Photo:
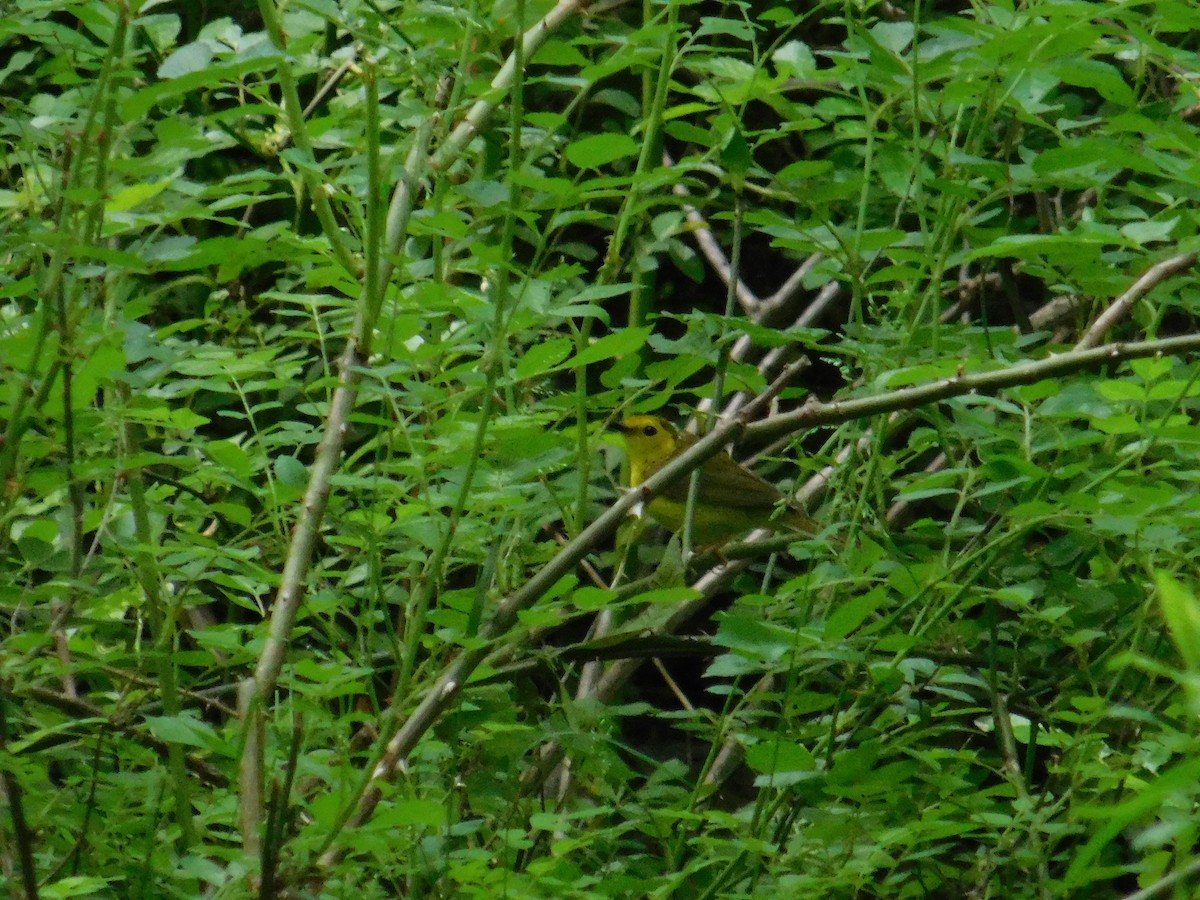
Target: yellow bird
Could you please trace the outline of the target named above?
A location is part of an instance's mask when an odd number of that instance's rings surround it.
[[[817,524],[800,510],[787,506],[781,493],[776,487],[737,462],[725,451],[707,459],[702,466],[692,525],[692,539],[699,546],[718,545],[755,528],[789,529],[808,535],[817,534]],[[696,442],[696,436],[680,431],[664,419],[650,415],[632,415],[613,427],[624,435],[629,456],[631,486],[638,486]],[[657,521],[676,533],[684,528],[689,479],[685,477],[670,485],[648,502],[647,512]]]

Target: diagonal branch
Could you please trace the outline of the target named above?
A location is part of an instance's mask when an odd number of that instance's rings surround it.
[[[945,399],[970,393],[988,394],[1009,387],[1100,368],[1106,364],[1140,358],[1181,355],[1200,350],[1200,333],[1149,341],[1119,343],[1054,355],[1045,359],[1022,363],[975,374],[962,374],[927,384],[900,389],[888,393],[807,405],[797,410],[777,415],[768,420],[747,426],[746,436],[764,440],[812,427],[835,424],[901,410],[908,410]]]
[[[1076,349],[1083,349],[1097,346],[1109,329],[1127,314],[1130,308],[1141,299],[1154,287],[1172,275],[1191,267],[1196,263],[1198,254],[1193,252],[1178,255],[1158,263],[1145,272],[1141,277],[1100,315],[1077,344]]]
[[[393,270],[393,259],[403,244],[416,193],[418,179],[426,166],[428,145],[438,116],[432,115],[421,124],[406,162],[403,175],[396,187],[387,214],[383,255],[367,261],[370,273],[358,302],[350,337],[338,363],[338,383],[327,414],[325,432],[315,456],[300,515],[293,532],[268,628],[267,637],[253,677],[241,689],[238,702],[248,730],[240,762],[243,844],[252,851],[256,848],[255,824],[262,821],[261,791],[263,763],[261,742],[255,738],[262,730],[262,717],[280,673],[304,591],[305,580],[330,492],[331,480],[338,467],[350,416],[356,403],[361,361],[369,355],[371,336],[378,311],[381,286],[386,284]],[[443,81],[437,101],[439,108],[448,87]]]

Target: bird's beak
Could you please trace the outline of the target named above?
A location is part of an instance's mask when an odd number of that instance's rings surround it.
[[[615,422],[610,426],[610,429],[627,435],[631,429],[623,422]]]

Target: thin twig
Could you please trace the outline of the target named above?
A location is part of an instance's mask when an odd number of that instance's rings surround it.
[[[21,786],[11,766],[5,766],[0,773],[0,792],[3,796],[9,809],[25,895],[30,900],[35,900],[38,896],[38,882],[34,863],[33,834],[24,815]],[[8,694],[7,689],[0,685],[0,750],[7,754],[9,740],[5,706]]]
[[[443,171],[459,158],[466,147],[481,131],[513,84],[517,75],[516,62],[517,54],[510,54],[495,76],[484,96],[475,103],[446,140],[441,144],[431,160],[429,168],[434,172]],[[522,59],[530,59],[552,34],[570,18],[588,11],[588,0],[562,0],[523,35]],[[620,0],[607,6],[611,9],[623,4],[629,0]]]
[[[259,0],[259,10],[266,31],[279,54],[277,71],[283,96],[283,111],[294,145],[312,165],[300,165],[299,171],[325,237],[329,241],[331,250],[341,266],[351,275],[355,274],[356,268],[339,226],[323,182],[318,176],[319,167],[307,126],[284,34],[274,0]]]
[[[821,317],[828,306],[841,292],[841,285],[835,282],[830,282],[823,287],[795,321],[791,327],[796,328],[808,327]],[[770,349],[759,363],[758,368],[765,378],[771,378],[789,349],[783,346]],[[733,415],[745,404],[751,395],[744,391],[738,391],[729,397],[722,412],[723,417]],[[704,410],[709,402],[706,398],[697,408]],[[748,338],[744,338],[747,344],[751,343]],[[731,357],[737,358],[731,351]],[[736,343],[734,350],[739,349]],[[744,340],[740,338],[738,344]]]
[[[1143,298],[1149,291],[1172,275],[1192,267],[1196,262],[1198,253],[1193,252],[1181,254],[1158,263],[1145,272],[1134,284],[1111,304],[1096,320],[1077,344],[1075,349],[1084,349],[1097,346],[1114,324],[1125,317],[1134,304]]]
[[[86,701],[43,688],[32,687],[22,692],[29,698],[82,719],[92,719],[104,721],[106,726],[125,735],[134,741],[147,747],[164,756],[171,745],[157,738],[141,727],[113,716],[110,712]],[[225,775],[201,759],[184,754],[185,764],[189,771],[211,787],[227,787],[228,781]]]
[[[1143,889],[1127,895],[1123,900],[1148,900],[1165,892],[1179,882],[1188,879],[1200,872],[1200,858],[1193,860],[1186,866],[1162,877],[1157,881]]]
[[[1015,793],[1020,805],[1032,813],[1037,806],[1029,794],[1025,775],[1022,771],[1017,745],[1006,698],[988,681],[987,686],[992,702],[993,722],[1000,747],[1004,772]],[[1045,859],[1043,842],[1038,831],[1031,827],[1027,839],[1038,860],[1036,869],[1038,877],[1037,891],[1039,897],[1048,897],[1047,886],[1049,874]]]
[[[243,725],[243,751],[239,768],[238,797],[239,825],[244,853],[255,856],[260,855],[262,838],[258,824],[263,821],[264,761],[264,716],[257,706],[256,685],[251,677],[239,682],[238,699],[238,712]]]
[[[690,226],[689,233],[712,269],[726,286],[732,288],[743,311],[751,320],[757,321],[762,301],[739,277],[735,279],[728,259],[698,208],[686,201],[691,195],[686,185],[678,180],[672,187],[673,193],[684,199],[683,208],[686,219]],[[675,164],[669,153],[663,151],[663,164],[669,168]]]

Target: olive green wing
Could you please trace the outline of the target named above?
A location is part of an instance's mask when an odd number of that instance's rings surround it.
[[[721,453],[707,462],[702,470],[698,499],[704,503],[742,509],[757,509],[769,512],[781,501],[782,495],[776,487],[736,462],[727,453]]]
[[[773,522],[804,533],[813,534],[819,530],[815,522],[800,509],[781,503],[783,496],[775,486],[732,459],[728,453],[723,452],[709,459],[703,466],[697,501],[702,505],[720,507],[749,514],[754,520],[761,516],[763,525]],[[661,496],[682,503],[686,502],[690,478],[684,478],[666,487]],[[679,433],[681,451],[696,443],[697,437],[687,433]]]
[[[782,526],[807,534],[815,534],[819,529],[815,522],[803,511],[784,502],[783,494],[773,485],[737,463],[723,453],[706,464],[700,484],[699,503],[724,507],[732,513],[736,510],[758,520],[755,525],[777,528]]]
[[[699,491],[698,501],[707,505],[725,506],[730,508],[763,510],[768,513],[780,500],[782,495],[775,487],[736,462],[724,451],[704,462]],[[667,487],[661,494],[669,499],[686,502],[690,478],[683,478]],[[680,450],[685,450],[694,444],[698,438],[685,432],[679,434]]]

